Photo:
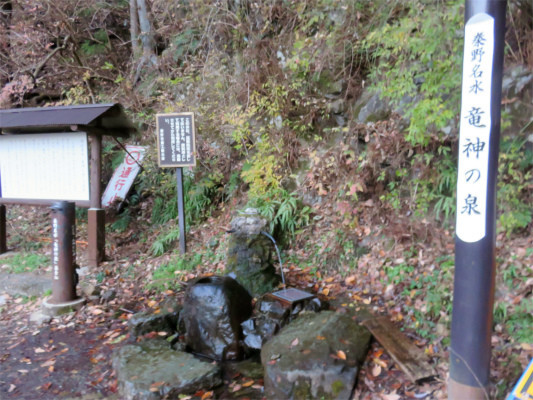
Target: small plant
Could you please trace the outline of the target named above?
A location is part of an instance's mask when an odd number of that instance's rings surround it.
[[[48,256],[39,254],[18,254],[13,256],[2,259],[3,267],[6,267],[9,273],[23,273],[32,272],[42,267],[50,264],[50,259]]]
[[[197,266],[202,262],[203,254],[199,253],[193,255],[177,256],[168,263],[162,265],[154,271],[151,282],[147,285],[149,289],[154,289],[158,291],[162,291],[168,289],[174,289],[178,286],[178,282],[181,275],[194,271]]]
[[[248,205],[252,207],[257,208],[260,214],[270,221],[270,231],[276,236],[281,238],[284,237],[289,238],[296,233],[298,229],[307,225],[310,219],[311,208],[307,206],[302,206],[300,201],[295,193],[291,193],[279,187],[278,189],[267,192],[261,195],[250,199]]]

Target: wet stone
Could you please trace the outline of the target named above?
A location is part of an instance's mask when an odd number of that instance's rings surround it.
[[[318,313],[304,313],[290,324],[286,326],[275,336],[264,345],[261,351],[261,359],[264,369],[265,396],[270,399],[349,399],[355,385],[360,366],[366,356],[371,336],[367,329],[359,325],[348,316],[329,311],[325,311]],[[338,356],[340,350],[346,356],[345,360]]]
[[[134,314],[128,321],[128,326],[132,335],[136,337],[141,336],[154,331],[159,332],[164,331],[170,333],[177,331],[179,315],[181,308],[179,305],[173,307],[168,309],[162,308],[160,313],[156,314],[153,314],[149,312],[143,312]]]
[[[297,317],[303,310],[307,311],[318,312],[328,308],[328,303],[321,301],[317,298],[308,299],[294,305],[292,307],[268,296],[264,296],[257,302],[253,317],[242,323],[244,338],[244,342],[246,349],[252,351],[261,349],[262,345],[274,336],[279,330]]]
[[[117,376],[120,398],[126,400],[156,400],[164,398],[177,398],[184,394],[192,394],[199,390],[208,390],[222,384],[220,369],[218,365],[199,360],[189,353],[172,350],[165,340],[149,340],[140,344],[124,346],[113,354],[113,367]]]
[[[218,360],[233,360],[240,359],[244,353],[241,344],[242,334],[241,323],[250,317],[252,310],[252,299],[246,290],[235,280],[229,277],[212,276],[198,279],[190,284],[187,290],[180,319],[184,323],[186,332],[185,337],[186,343],[193,352]]]
[[[256,297],[274,290],[280,282],[280,277],[276,273],[273,261],[273,245],[269,238],[261,233],[265,229],[267,223],[265,219],[261,217],[255,209],[247,209],[243,214],[233,219],[231,223],[231,236],[229,240],[228,247],[226,269],[230,276],[234,277],[237,281],[247,289],[252,296]]]

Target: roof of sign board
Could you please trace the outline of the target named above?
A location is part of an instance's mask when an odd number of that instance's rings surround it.
[[[104,135],[126,137],[137,130],[125,114],[121,105],[117,103],[100,104],[65,106],[33,108],[23,108],[0,110],[0,133],[40,133],[85,131]]]

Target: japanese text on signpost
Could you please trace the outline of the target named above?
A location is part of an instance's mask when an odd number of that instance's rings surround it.
[[[475,242],[481,240],[486,235],[486,213],[490,130],[491,126],[491,111],[490,100],[491,96],[493,52],[494,44],[494,21],[492,17],[486,14],[477,14],[468,21],[465,28],[465,45],[463,65],[463,79],[460,130],[458,179],[457,190],[457,236],[465,242]]]

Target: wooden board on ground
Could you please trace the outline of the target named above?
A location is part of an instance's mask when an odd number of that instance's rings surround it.
[[[394,325],[390,321],[387,317],[377,317],[365,319],[361,322],[373,335],[391,356],[401,369],[414,382],[415,382],[435,376],[437,374],[433,366],[429,364],[426,354],[415,345]]]

